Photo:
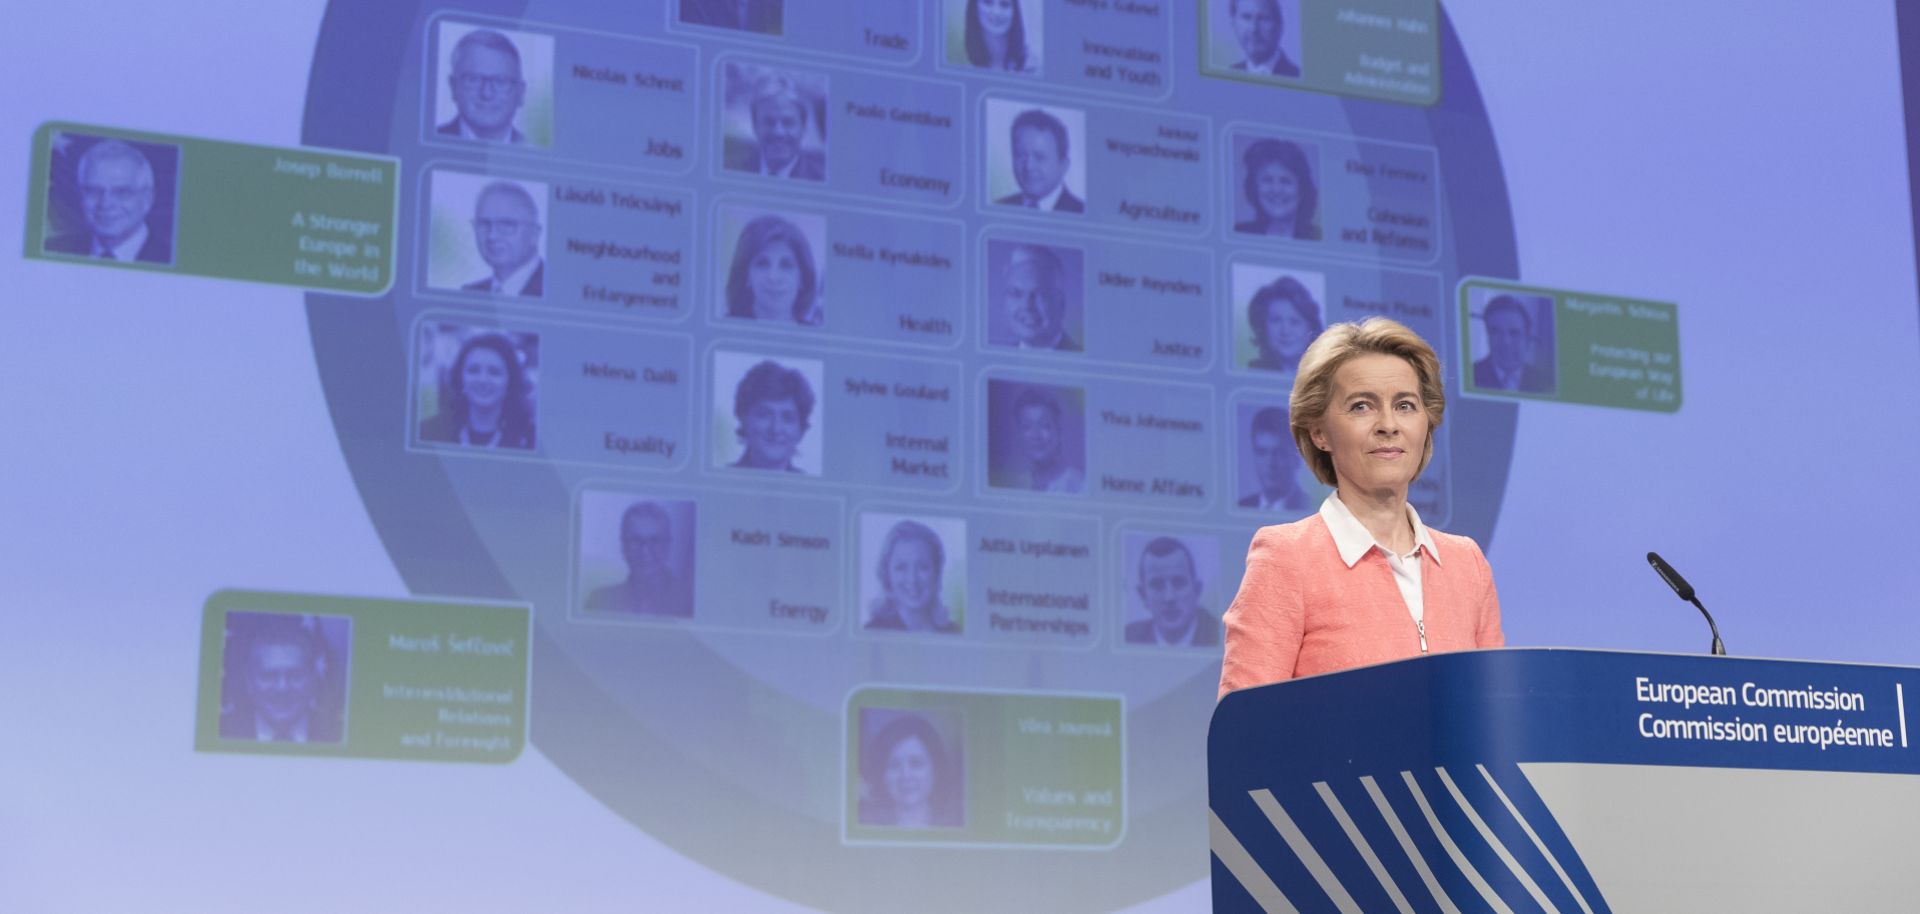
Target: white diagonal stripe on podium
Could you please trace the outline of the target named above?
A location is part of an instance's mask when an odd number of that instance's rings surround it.
[[[1210,808],[1210,849],[1266,914],[1298,914],[1297,910],[1218,816]]]
[[[1515,914],[1510,908],[1466,857],[1441,823],[1411,772],[1402,771],[1402,778],[1422,812],[1434,834],[1455,864],[1493,910],[1502,914]]]
[[[1559,910],[1545,894],[1508,849],[1497,837],[1479,814],[1472,806],[1444,768],[1436,766],[1435,770],[1445,787],[1479,834],[1514,874],[1537,904],[1548,914],[1560,914]]]
[[[1594,914],[1583,893],[1570,877],[1556,857],[1513,803],[1484,765],[1476,766],[1508,811],[1516,820],[1540,853],[1545,857],[1556,874],[1572,894],[1585,914]]]
[[[1427,888],[1445,914],[1461,914],[1460,910],[1451,900],[1434,875],[1424,857],[1413,843],[1405,827],[1391,807],[1372,776],[1361,777],[1362,786],[1367,790],[1377,809],[1392,831],[1403,851],[1415,867]]]
[[[1411,906],[1376,854],[1326,782],[1315,782],[1314,787],[1390,898],[1400,914],[1413,914]]]
[[[1263,789],[1248,792],[1252,798],[1323,890],[1343,914],[1362,914],[1358,906],[1325,862],[1269,790]]]

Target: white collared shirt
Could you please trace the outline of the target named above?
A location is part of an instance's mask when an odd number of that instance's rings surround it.
[[[110,247],[102,244],[97,235],[93,238],[93,256],[98,257],[109,256],[113,259],[125,262],[133,262],[137,260],[140,252],[150,234],[149,227],[143,222],[128,238]]]
[[[543,262],[542,258],[535,257],[512,272],[504,280],[497,277],[493,279],[491,291],[497,294],[521,295],[530,280],[532,274]]]
[[[1516,391],[1520,389],[1520,380],[1524,366],[1515,368],[1511,372],[1503,370],[1497,366],[1489,364],[1494,388],[1504,390]]]
[[[1343,563],[1351,568],[1370,551],[1377,548],[1386,556],[1398,587],[1416,624],[1423,626],[1424,614],[1420,552],[1424,548],[1436,564],[1440,564],[1440,557],[1431,535],[1420,519],[1416,509],[1409,502],[1407,509],[1415,540],[1414,548],[1404,556],[1397,556],[1380,544],[1335,493],[1324,501],[1319,511],[1333,537]]]
[[[1050,211],[1055,209],[1066,189],[1064,181],[1060,181],[1052,192],[1034,202],[1031,208]]]
[[[458,129],[458,134],[461,139],[482,142],[502,142],[510,144],[519,144],[522,138],[518,134],[516,125],[509,124],[504,139],[493,139],[481,136],[473,130],[464,118],[456,118]]]
[[[796,154],[783,165],[777,168],[768,163],[766,159],[762,158],[761,175],[784,178],[790,177],[797,163],[800,159],[800,155]]]
[[[1153,632],[1155,643],[1161,646],[1184,647],[1192,646],[1198,629],[1199,614],[1197,610],[1195,615],[1186,628],[1183,635],[1173,639],[1167,637],[1157,624],[1150,624],[1149,628]]]

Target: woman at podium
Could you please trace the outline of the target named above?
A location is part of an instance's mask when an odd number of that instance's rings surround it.
[[[1433,435],[1446,410],[1441,367],[1432,347],[1402,323],[1377,317],[1329,326],[1302,355],[1290,399],[1290,425],[1296,446],[1320,482],[1335,488],[1316,513],[1295,523],[1262,527],[1251,542],[1241,587],[1225,616],[1226,632],[1220,692],[1436,652],[1503,646],[1498,601],[1490,567],[1474,540],[1427,528],[1407,498],[1410,486],[1432,459]]]

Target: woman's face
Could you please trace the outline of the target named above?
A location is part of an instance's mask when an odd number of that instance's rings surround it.
[[[799,261],[790,242],[774,241],[765,246],[750,260],[748,270],[748,286],[753,298],[753,307],[758,316],[791,320],[793,304],[800,290],[802,279]]]
[[[935,563],[932,550],[926,542],[913,538],[903,538],[896,542],[887,559],[886,576],[890,596],[905,608],[916,609],[931,607],[935,601],[940,579],[940,570]]]
[[[1021,409],[1018,418],[1018,431],[1022,447],[1029,461],[1035,464],[1051,463],[1057,457],[1061,444],[1060,428],[1051,411],[1042,406],[1030,405]]]
[[[1268,347],[1274,353],[1296,364],[1311,340],[1310,326],[1292,303],[1283,299],[1273,301],[1268,308],[1265,331]]]
[[[1015,0],[977,0],[977,10],[980,28],[986,34],[997,37],[1006,35],[1011,28],[1015,7]]]
[[[491,348],[477,347],[468,352],[461,369],[461,389],[471,407],[487,410],[498,408],[505,399],[509,377],[507,366],[501,356]]]
[[[1397,492],[1402,499],[1420,468],[1431,422],[1420,397],[1418,376],[1409,361],[1392,355],[1373,353],[1349,359],[1334,374],[1331,400],[1326,414],[1312,434],[1314,443],[1331,454],[1340,491],[1362,493]]]
[[[1299,180],[1292,170],[1279,162],[1270,162],[1260,167],[1255,174],[1254,188],[1255,192],[1254,203],[1268,219],[1289,220],[1295,216],[1299,203]]]
[[[746,450],[746,462],[751,465],[769,467],[785,467],[791,459],[803,432],[802,418],[796,404],[790,399],[762,400],[749,407],[742,421],[742,435]]]
[[[918,736],[910,736],[895,745],[888,755],[885,774],[886,788],[895,808],[908,808],[924,806],[930,802],[933,787],[934,767],[931,754]]]

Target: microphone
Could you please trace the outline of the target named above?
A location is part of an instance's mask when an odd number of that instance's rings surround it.
[[[1711,654],[1724,657],[1726,652],[1712,617],[1696,597],[1693,587],[1670,565],[1656,553],[1651,551],[1646,554],[1648,562],[1681,599],[1690,602],[1702,613],[1709,625],[1712,636]]]

